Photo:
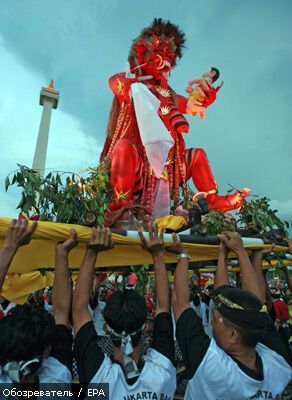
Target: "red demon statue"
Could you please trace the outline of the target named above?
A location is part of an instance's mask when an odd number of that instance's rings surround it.
[[[183,134],[189,132],[189,125],[185,117],[190,100],[176,93],[168,84],[168,77],[171,69],[175,67],[177,58],[181,58],[185,40],[184,34],[177,26],[156,18],[150,27],[143,29],[139,37],[134,40],[128,57],[129,69],[128,73],[119,73],[109,78],[109,85],[115,95],[109,119],[105,144],[100,159],[110,158],[111,166],[110,182],[114,193],[114,198],[109,207],[110,212],[118,212],[123,206],[136,205],[146,207],[151,213],[153,218],[170,214],[171,199],[175,207],[179,204],[180,189],[184,195],[187,189],[186,183],[191,177],[198,191],[206,193],[209,206],[216,210],[226,211],[240,207],[249,190],[243,189],[227,196],[219,196],[217,187],[205,153],[202,149],[186,149]],[[212,101],[203,102],[203,106],[208,106],[216,99],[216,93],[213,93]]]

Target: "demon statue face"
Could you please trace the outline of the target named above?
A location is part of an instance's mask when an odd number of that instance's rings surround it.
[[[135,73],[136,76],[151,75],[158,81],[168,79],[168,75],[170,71],[176,64],[176,60],[182,56],[182,50],[185,42],[183,33],[177,26],[172,24],[169,22],[163,22],[162,19],[155,19],[152,24],[152,25],[142,30],[140,36],[133,41],[128,60],[130,64],[131,72]]]

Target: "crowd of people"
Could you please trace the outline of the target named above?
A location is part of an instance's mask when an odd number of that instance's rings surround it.
[[[154,273],[154,285],[147,285],[143,296],[135,290],[136,281],[133,275],[129,276],[126,284],[118,279],[103,281],[95,275],[96,260],[100,252],[111,250],[114,246],[109,228],[101,227],[93,228],[76,281],[73,285],[68,267],[68,254],[78,243],[77,233],[71,229],[66,240],[57,244],[55,251],[55,271],[53,288],[39,291],[31,296],[24,305],[15,305],[0,296],[0,383],[16,387],[21,391],[29,387],[33,393],[40,393],[42,385],[60,383],[70,385],[77,380],[85,388],[103,383],[108,384],[108,398],[113,400],[120,399],[174,399],[177,387],[177,366],[182,364],[185,381],[184,399],[204,399],[236,400],[264,398],[279,399],[291,379],[291,355],[289,343],[290,331],[288,306],[291,305],[292,279],[285,267],[287,286],[284,293],[278,282],[269,289],[262,268],[264,249],[253,250],[251,258],[244,248],[240,234],[228,231],[219,235],[220,243],[215,278],[203,288],[189,278],[189,252],[177,235],[173,233],[173,245],[166,247],[164,241],[164,232],[155,225],[149,225],[147,234],[138,229],[142,248],[151,254]],[[21,246],[29,245],[38,222],[29,225],[27,221],[13,220],[8,228],[3,246],[0,253],[0,285],[1,289],[13,258]],[[240,262],[241,288],[230,282],[227,266],[227,257],[231,250]],[[174,276],[174,281],[171,285],[165,263],[165,252],[176,253],[178,260]],[[74,373],[73,365],[77,365],[77,374]]]

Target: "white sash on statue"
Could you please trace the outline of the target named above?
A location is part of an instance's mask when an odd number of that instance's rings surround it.
[[[132,96],[137,120],[140,133],[141,140],[145,148],[149,163],[158,179],[160,179],[170,148],[174,145],[174,140],[157,113],[161,102],[156,98],[144,84],[140,83],[133,83],[131,86]]]
[[[140,83],[135,83],[131,85],[132,96],[137,120],[140,133],[141,140],[145,148],[147,157],[150,165],[153,169],[154,173],[158,180],[155,192],[155,197],[153,215],[154,219],[170,214],[170,201],[169,184],[168,180],[160,179],[167,159],[168,153],[174,142],[173,138],[158,115],[158,110],[161,102],[156,98],[144,84]]]

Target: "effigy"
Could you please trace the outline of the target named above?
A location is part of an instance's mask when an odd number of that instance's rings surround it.
[[[178,232],[180,240],[186,245],[191,261],[190,268],[200,272],[215,271],[220,243],[217,234],[227,230],[241,232],[245,249],[250,252],[256,248],[270,248],[270,243],[276,243],[271,256],[261,267],[268,269],[279,262],[277,253],[281,253],[282,266],[292,265],[292,255],[286,254],[287,248],[285,225],[268,205],[268,199],[262,198],[248,203],[244,201],[250,189],[241,189],[224,196],[218,195],[218,187],[203,149],[186,148],[183,135],[189,133],[189,124],[184,114],[205,119],[207,108],[214,102],[224,82],[215,88],[214,84],[219,77],[219,70],[213,67],[196,79],[190,80],[186,89],[188,97],[177,94],[168,83],[170,73],[181,56],[185,41],[184,34],[177,26],[156,18],[151,25],[145,28],[133,42],[130,50],[126,72],[116,74],[109,79],[109,85],[115,95],[110,113],[105,144],[101,156],[101,165],[91,169],[87,179],[73,173],[63,184],[61,176],[66,173],[51,172],[44,178],[36,170],[19,165],[19,170],[12,172],[11,180],[7,177],[5,183],[6,191],[12,184],[22,188],[22,197],[18,207],[20,211],[19,217],[39,221],[29,248],[20,248],[11,265],[1,295],[12,302],[23,303],[31,292],[53,284],[55,245],[67,237],[69,229],[75,228],[80,244],[70,253],[69,266],[73,276],[80,267],[91,232],[90,227],[104,224],[111,227],[115,247],[109,252],[102,252],[95,264],[98,271],[108,273],[129,271],[132,266],[139,268],[153,262],[152,257],[142,249],[136,227],[137,220],[145,228],[146,222],[157,220],[158,227],[166,229],[164,236],[166,246],[172,243],[172,231]],[[10,219],[0,217],[0,248],[3,244]],[[191,177],[198,191],[190,205],[187,183]],[[165,260],[171,270],[178,259],[174,254],[166,252]],[[229,253],[229,272],[238,272],[239,268],[234,259],[234,254]],[[238,227],[234,217],[224,212],[238,208],[239,220],[243,227]],[[129,214],[132,219],[127,226]]]
[[[155,19],[151,25],[143,29],[138,37],[133,41],[128,58],[129,67],[127,72],[114,74],[109,80],[109,85],[114,95],[108,123],[107,135],[100,161],[110,160],[110,182],[113,192],[113,198],[109,206],[107,224],[111,226],[114,213],[119,213],[122,208],[137,205],[146,209],[152,219],[158,218],[170,214],[171,204],[174,210],[180,205],[180,196],[187,197],[187,182],[191,177],[199,192],[204,192],[210,209],[224,211],[240,208],[250,189],[241,189],[224,196],[218,195],[218,189],[204,149],[186,148],[183,134],[189,133],[189,124],[184,114],[203,116],[206,108],[212,104],[220,87],[215,88],[208,79],[213,77],[213,69],[204,74],[200,80],[190,81],[187,90],[189,98],[178,94],[168,85],[169,74],[182,54],[185,42],[185,35],[177,26],[159,19]],[[193,83],[198,83],[197,87],[191,88]]]

